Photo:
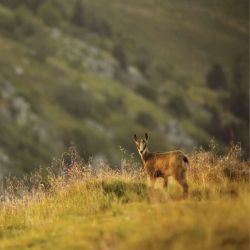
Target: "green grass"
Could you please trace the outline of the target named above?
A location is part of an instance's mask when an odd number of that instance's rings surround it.
[[[136,51],[141,48],[144,48],[146,52],[150,54],[150,59],[154,62],[159,62],[164,61],[170,63],[176,67],[177,72],[187,75],[192,75],[195,82],[199,82],[204,81],[204,75],[210,65],[216,61],[223,63],[229,72],[235,55],[241,53],[246,54],[248,46],[248,26],[247,1],[239,5],[234,1],[222,3],[207,1],[177,1],[144,1],[146,0],[128,1],[116,0],[111,2],[107,5],[106,1],[86,1],[89,8],[97,13],[108,21],[115,31],[121,34],[126,34],[125,38],[127,50],[130,54],[132,58],[136,57]]]
[[[62,146],[62,136],[66,134],[71,134],[73,130],[82,131],[82,135],[92,135],[93,142],[98,141],[98,138],[102,138],[103,143],[107,143],[112,144],[104,150],[107,157],[112,160],[116,159],[119,154],[119,147],[115,146],[114,142],[110,140],[106,133],[97,131],[92,128],[87,124],[88,116],[82,117],[77,117],[65,111],[55,98],[57,92],[67,86],[80,86],[83,82],[92,96],[93,93],[92,102],[87,105],[94,106],[94,113],[101,125],[110,130],[112,127],[112,132],[119,145],[125,146],[119,138],[122,132],[127,130],[124,138],[133,135],[135,128],[143,129],[136,124],[135,118],[138,112],[146,110],[151,113],[154,120],[164,123],[168,118],[165,112],[157,107],[157,105],[136,94],[125,86],[113,80],[107,79],[94,74],[78,71],[65,65],[64,61],[49,59],[47,63],[42,63],[34,59],[30,54],[28,48],[2,36],[0,39],[0,49],[2,56],[0,63],[2,66],[2,78],[0,84],[5,85],[6,78],[15,88],[15,95],[24,97],[31,105],[33,111],[47,124],[47,128],[55,137],[54,143],[50,143],[51,149],[46,152],[51,157],[58,154],[63,151]],[[122,113],[118,111],[111,110],[104,102],[111,97],[122,97],[127,111]],[[25,164],[35,166],[35,162],[31,164],[24,161],[22,165],[16,166],[16,172],[22,171],[22,169],[26,168]],[[20,76],[12,73],[16,66],[22,67],[24,73]],[[41,154],[41,162],[46,164],[47,160]],[[130,124],[131,130],[128,130],[124,120]],[[11,151],[14,147],[10,147],[6,150]],[[98,152],[92,150],[91,155]],[[105,115],[99,113],[102,109]],[[113,153],[114,157],[111,156],[111,151],[117,153]],[[33,137],[30,133],[27,138]],[[71,141],[77,142],[72,137]],[[13,131],[16,124],[13,124]],[[11,138],[12,134],[7,134]],[[84,145],[84,140],[80,143]],[[161,139],[162,145],[164,141]],[[84,147],[88,147],[85,143]],[[18,54],[18,59],[15,58]],[[45,152],[47,147],[44,147]]]
[[[86,165],[78,159],[75,151],[71,151],[71,159],[67,171],[55,176],[51,170],[45,180],[39,173],[32,175],[33,186],[32,191],[27,191],[27,184],[21,181],[8,181],[5,200],[1,202],[0,213],[0,225],[1,249],[142,249],[247,249],[249,242],[249,187],[242,174],[245,170],[249,174],[249,167],[246,163],[238,161],[236,149],[223,158],[215,157],[215,161],[212,166],[206,152],[197,152],[190,157],[191,163],[188,172],[188,179],[190,187],[189,199],[181,200],[181,189],[172,181],[167,191],[163,189],[159,180],[155,189],[148,187],[145,181],[144,172],[132,165],[130,165],[131,161],[123,161],[124,165],[122,171],[118,172],[103,166],[94,174],[90,165]],[[65,162],[58,160],[51,168],[58,171],[59,166],[65,167]],[[224,171],[230,165],[231,176],[229,180]],[[235,170],[239,178],[231,179]],[[13,193],[22,193],[21,198],[17,198]]]
[[[100,155],[109,160],[111,164],[119,164],[120,151],[119,146],[127,149],[130,153],[135,152],[131,137],[135,133],[143,133],[147,130],[152,136],[152,148],[157,151],[182,147],[192,140],[190,148],[184,148],[191,151],[193,146],[206,145],[213,135],[214,115],[219,119],[217,141],[222,151],[226,151],[226,146],[231,139],[241,141],[247,157],[248,143],[247,123],[242,120],[246,117],[236,113],[229,104],[233,101],[232,88],[235,84],[232,79],[234,61],[238,55],[243,55],[243,65],[239,65],[242,76],[242,82],[247,82],[248,63],[244,63],[248,48],[248,16],[246,2],[239,3],[234,0],[230,0],[224,3],[216,1],[174,1],[152,0],[123,1],[119,0],[101,1],[83,1],[86,14],[86,23],[94,21],[92,14],[101,22],[108,23],[113,35],[104,36],[88,26],[78,27],[72,24],[71,14],[75,1],[62,0],[53,6],[52,11],[62,10],[63,18],[57,27],[47,26],[35,12],[29,8],[30,4],[23,4],[23,8],[9,9],[0,3],[0,69],[0,88],[4,90],[9,86],[15,90],[13,96],[8,99],[0,98],[1,119],[0,126],[4,139],[0,139],[1,148],[11,160],[5,168],[7,172],[16,173],[32,171],[35,166],[48,164],[49,159],[60,154],[73,142],[77,145],[84,157]],[[148,69],[142,74],[145,79],[145,86],[134,89],[128,84],[129,78],[124,70],[113,77],[105,77],[99,72],[92,71],[83,63],[92,49],[96,50],[97,54],[92,56],[104,61],[109,65],[119,65],[119,61],[113,53],[113,49],[116,45],[121,46],[129,64],[139,72],[138,59],[147,65]],[[18,98],[24,99],[38,119],[40,127],[47,133],[47,140],[44,144],[36,138],[39,132],[36,126],[29,122],[20,128],[12,111],[12,103]],[[209,90],[205,83],[205,77],[214,62],[218,62],[224,70],[230,86],[227,90],[219,91]],[[168,126],[174,121],[178,124],[176,131]],[[32,147],[37,154],[28,155]],[[82,84],[85,90],[80,92]]]
[[[80,199],[76,200],[77,204],[71,198],[71,205],[67,204],[67,209],[59,207],[63,204],[57,205],[57,209],[63,210],[56,218],[52,217],[53,211],[47,211],[46,216],[38,213],[39,219],[34,219],[34,215],[30,218],[30,211],[26,212],[25,219],[29,221],[31,225],[9,228],[1,242],[3,249],[8,248],[13,248],[22,249],[30,247],[36,248],[59,249],[85,248],[90,249],[166,249],[166,247],[173,249],[186,249],[187,244],[190,249],[221,249],[231,247],[234,249],[246,249],[248,244],[248,223],[246,219],[246,215],[248,211],[247,197],[235,200],[208,202],[187,201],[183,202],[169,201],[165,203],[156,204],[140,203],[137,202],[125,204],[113,204],[112,208],[99,212],[92,212],[93,214],[88,215],[80,208],[85,205]],[[40,207],[36,209],[36,216],[38,212]],[[43,206],[54,205],[49,203]]]
[[[186,249],[187,244],[192,249],[229,249],[246,249],[248,242],[248,212],[249,206],[248,202],[249,194],[243,189],[239,188],[241,193],[238,197],[223,197],[211,200],[204,199],[197,201],[194,197],[184,201],[179,201],[172,198],[166,198],[162,191],[145,191],[136,192],[136,186],[130,187],[131,183],[120,181],[119,188],[129,190],[120,193],[117,189],[117,182],[103,183],[105,187],[86,190],[85,183],[79,183],[71,186],[62,192],[50,198],[40,197],[40,200],[30,201],[26,204],[17,204],[13,207],[7,207],[2,211],[1,222],[1,249],[9,249],[13,248],[20,249],[30,248],[41,249],[79,249],[156,249],[164,249],[168,247],[172,249]],[[150,192],[145,197],[145,192]]]

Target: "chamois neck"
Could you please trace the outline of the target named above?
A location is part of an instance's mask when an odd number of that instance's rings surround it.
[[[141,154],[141,157],[144,164],[145,164],[149,157],[150,153],[151,152],[147,149],[144,149],[146,150],[142,153],[144,154]]]

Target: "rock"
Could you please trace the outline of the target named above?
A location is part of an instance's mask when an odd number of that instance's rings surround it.
[[[24,69],[20,66],[15,66],[14,69],[14,71],[16,75],[20,75],[24,74]]]
[[[6,84],[0,87],[0,91],[2,99],[3,99],[2,104],[0,107],[0,116],[15,121],[17,125],[22,126],[27,126],[39,143],[40,142],[45,143],[50,141],[51,137],[50,130],[44,121],[36,114],[31,110],[31,106],[29,102],[25,100],[22,96],[17,96],[14,87],[9,83]],[[52,136],[54,141],[58,141],[57,139]],[[1,153],[0,156],[1,158]]]
[[[93,166],[94,170],[99,170],[97,169],[101,170],[105,168],[106,165],[107,167],[107,158],[102,154],[95,154],[97,155],[93,156],[91,163],[92,163],[92,168]]]
[[[106,129],[102,124],[90,119],[86,119],[86,124],[92,128],[96,129],[95,130],[100,132],[104,134],[108,137],[111,138],[114,136],[114,132],[111,130]]]
[[[16,120],[19,125],[25,125],[28,123],[30,114],[31,112],[29,103],[23,98],[21,97],[14,97],[16,98],[12,99],[12,110],[14,117],[15,115]]]
[[[166,139],[168,142],[177,146],[185,149],[189,149],[193,147],[195,144],[195,142],[189,137],[181,126],[179,122],[175,120],[170,120],[172,121],[169,121],[165,129]]]
[[[11,97],[15,94],[15,89],[12,85],[12,84],[8,82],[7,81],[4,85],[0,86],[0,92],[1,96],[3,99],[7,99]]]
[[[108,54],[94,47],[88,46],[87,46],[85,52],[84,50],[83,61],[82,66],[83,66],[85,70],[94,72],[100,75],[106,76],[106,77],[110,78],[114,78],[117,66],[117,62]]]
[[[10,159],[8,155],[0,148],[0,186],[1,184],[1,180],[4,175],[8,173],[8,166],[10,163]],[[1,185],[0,188],[1,190]]]
[[[134,89],[140,85],[144,85],[146,82],[146,80],[139,70],[135,67],[130,65],[128,68],[127,76],[127,80],[130,87]]]
[[[50,34],[51,38],[56,39],[57,39],[61,38],[62,34],[61,30],[57,28],[54,28],[52,29]]]

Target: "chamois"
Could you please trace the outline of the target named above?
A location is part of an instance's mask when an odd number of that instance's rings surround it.
[[[140,155],[146,172],[151,181],[151,185],[154,186],[156,178],[161,177],[164,179],[164,187],[168,187],[168,177],[173,176],[176,181],[180,184],[183,189],[183,196],[185,199],[188,195],[188,186],[186,176],[186,172],[189,161],[186,155],[181,151],[173,151],[161,153],[154,153],[149,151],[148,146],[148,135],[149,134],[145,133],[145,139],[138,139],[136,133],[134,136],[134,141]]]

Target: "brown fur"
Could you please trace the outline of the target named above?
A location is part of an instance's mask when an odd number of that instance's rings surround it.
[[[173,176],[178,183],[182,186],[183,190],[183,196],[187,198],[188,192],[188,186],[186,178],[186,172],[188,163],[188,159],[182,151],[172,151],[164,153],[153,153],[149,151],[147,146],[148,144],[148,136],[149,135],[145,134],[145,139],[138,140],[136,135],[134,136],[134,140],[138,150],[143,162],[144,168],[151,181],[152,185],[154,185],[156,178],[160,177],[164,179],[164,187],[168,187],[168,177]]]

